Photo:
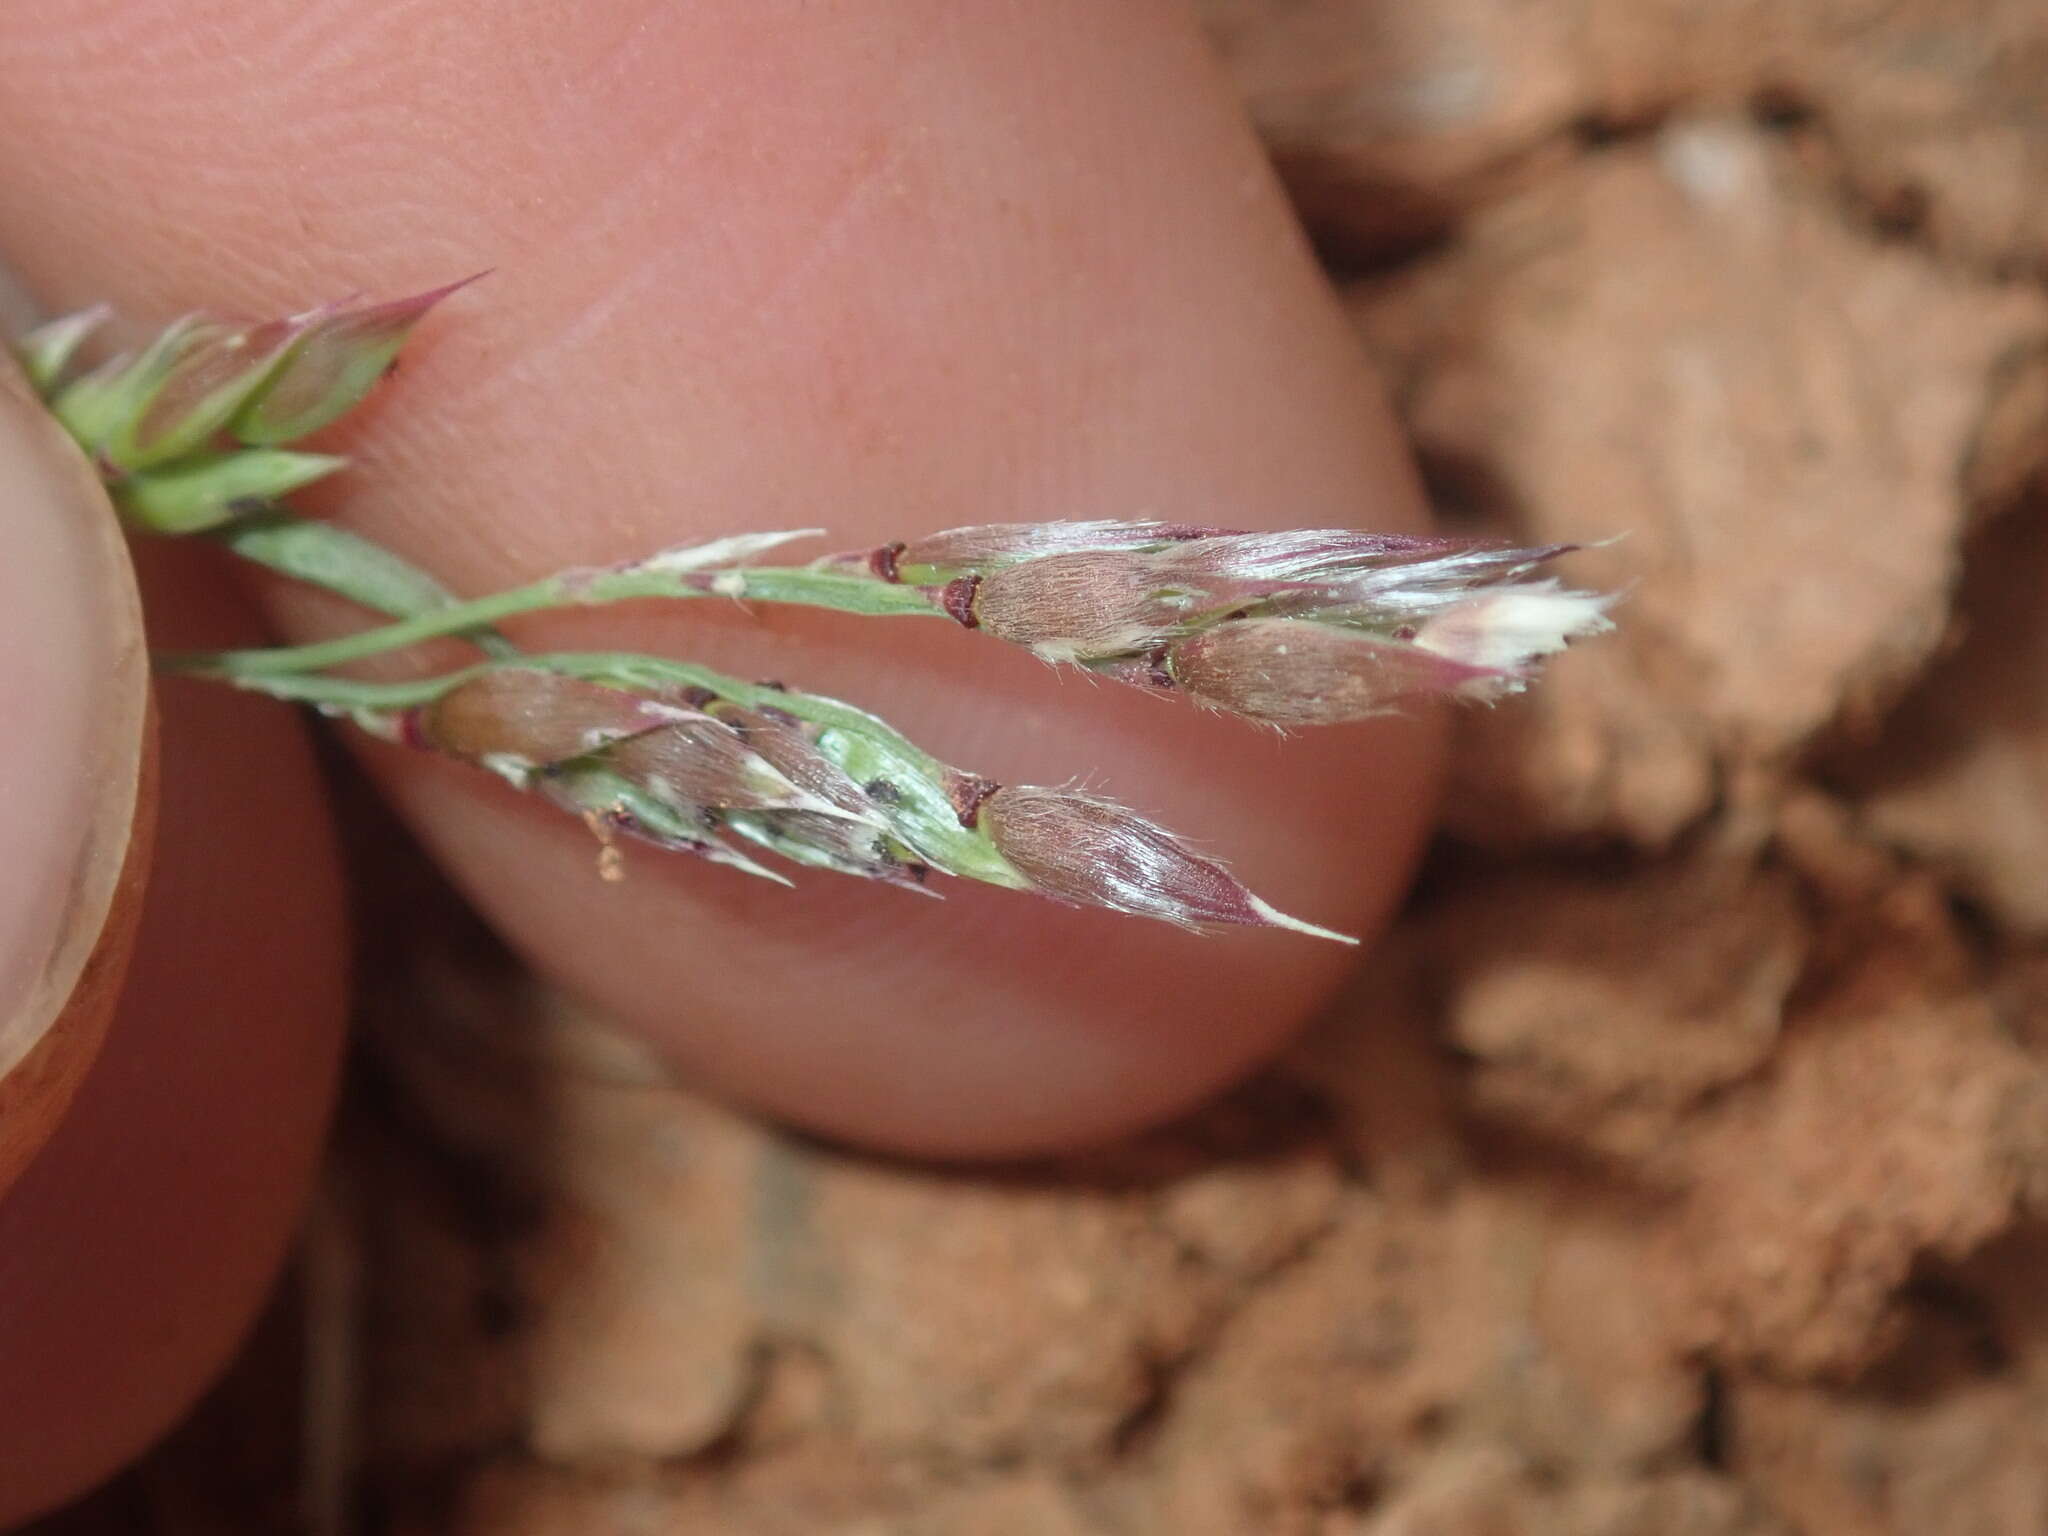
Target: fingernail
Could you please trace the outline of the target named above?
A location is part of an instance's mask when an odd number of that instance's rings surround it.
[[[148,661],[133,570],[111,507],[93,471],[40,405],[13,362],[0,350],[0,1189],[4,1189],[55,1125],[98,1045],[126,964],[147,856],[145,795],[150,719]]]

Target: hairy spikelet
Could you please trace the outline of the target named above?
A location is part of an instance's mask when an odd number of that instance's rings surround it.
[[[483,670],[397,717],[371,724],[396,740],[478,765],[583,817],[606,838],[618,834],[781,880],[735,845],[735,839],[801,864],[920,889],[933,872],[1031,891],[1064,903],[1090,905],[1188,927],[1278,927],[1341,940],[1341,936],[1289,918],[1258,898],[1223,866],[1137,813],[1100,796],[1033,786],[1006,786],[949,768],[913,750],[884,725],[847,707],[783,692],[778,696],[815,714],[823,702],[833,723],[828,728],[775,705],[732,697],[708,687],[666,688],[588,680],[538,668],[510,664]],[[879,764],[888,770],[863,780],[850,770]]]
[[[932,604],[964,625],[1028,648],[1042,658],[1155,690],[1183,692],[1200,704],[1282,726],[1334,723],[1384,713],[1407,700],[1432,696],[1488,701],[1523,688],[1542,661],[1576,639],[1606,629],[1609,600],[1533,574],[1575,546],[1516,547],[1471,540],[1333,529],[1251,532],[1160,522],[1085,522],[972,526],[828,559],[818,567],[926,587]]]
[[[1180,838],[1113,801],[1075,791],[1019,786],[999,789],[985,800],[979,813],[993,838],[1039,893],[1068,903],[1099,906],[1192,928],[1223,925],[1284,927],[1326,938],[1345,937],[1286,917],[1258,898],[1220,863],[1200,854]]]
[[[195,315],[174,323],[139,354],[114,358],[74,378],[71,362],[105,313],[96,310],[50,322],[16,343],[17,355],[53,412],[100,466],[119,507],[133,524],[149,532],[185,534],[216,528],[272,507],[280,498],[343,466],[343,459],[285,450],[353,409],[390,366],[417,321],[464,283],[384,303],[327,305],[291,317],[247,324]]]

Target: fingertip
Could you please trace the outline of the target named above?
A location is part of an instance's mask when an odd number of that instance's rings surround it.
[[[339,876],[306,742],[288,714],[208,685],[173,681],[162,687],[162,829],[130,966],[101,1051],[52,1136],[0,1203],[0,1416],[0,1529],[86,1490],[163,1433],[229,1358],[274,1277],[311,1181],[337,1069],[345,995]],[[235,607],[227,593],[178,574],[153,584],[152,599],[179,595],[211,625]]]
[[[0,1191],[4,1191],[53,1130],[96,1051],[125,967],[140,887],[149,862],[149,685],[136,584],[111,507],[80,454],[54,425],[5,351],[0,349],[0,665],[0,728],[7,742],[6,793],[0,796]]]

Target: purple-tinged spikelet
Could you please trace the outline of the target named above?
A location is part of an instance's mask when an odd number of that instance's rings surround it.
[[[1164,522],[1087,522],[971,526],[825,560],[819,568],[917,586],[937,608],[965,626],[1026,647],[1046,661],[1081,665],[1103,676],[1159,691],[1183,691],[1205,705],[1284,727],[1361,719],[1425,696],[1492,701],[1525,687],[1538,663],[1576,638],[1606,630],[1609,599],[1532,575],[1575,546],[1518,547],[1466,539],[1330,529],[1254,532]]]
[[[111,461],[129,470],[141,470],[204,448],[273,381],[289,354],[303,341],[305,322],[276,320],[248,327],[201,321],[184,333],[186,345],[148,392],[135,415],[102,450]]]
[[[166,535],[202,532],[272,509],[281,497],[341,467],[339,458],[286,451],[283,446],[321,429],[355,406],[390,366],[412,327],[462,282],[378,305],[334,304],[293,317],[248,324],[192,315],[171,325],[138,355],[117,357],[69,378],[71,360],[98,317],[90,312],[40,328],[15,349],[58,419],[92,458],[131,525]]]
[[[503,668],[465,682],[420,712],[411,739],[447,754],[490,767],[516,782],[577,759],[601,757],[606,767],[662,803],[688,815],[703,806],[735,811],[800,811],[828,818],[865,815],[865,806],[851,813],[792,781],[733,724],[698,710],[538,669]]]
[[[1085,552],[1053,555],[1004,566],[979,579],[971,595],[974,624],[994,637],[1027,647],[1047,661],[1065,661],[1146,651],[1174,632],[1182,618],[1145,559],[1129,554]]]
[[[1517,685],[1513,673],[1449,658],[1415,644],[1295,619],[1254,619],[1203,630],[1169,647],[1160,665],[1168,683],[1199,704],[1284,727],[1311,726],[1366,718],[1390,710],[1404,700],[1424,696],[1488,698]]]
[[[960,574],[982,574],[1022,561],[1059,555],[1133,550],[1211,535],[1221,531],[1195,525],[1153,521],[1055,521],[1051,522],[979,525],[948,530],[892,546],[891,562],[899,568],[940,573],[940,579]]]
[[[871,717],[827,701],[836,728],[827,734],[769,702],[740,703],[709,687],[640,690],[507,662],[467,678],[401,717],[363,720],[388,738],[482,766],[580,816],[608,840],[616,834],[781,879],[733,846],[734,836],[800,863],[919,890],[933,871],[1030,891],[1064,903],[1096,906],[1193,928],[1236,926],[1283,928],[1337,940],[1345,937],[1288,917],[1257,897],[1221,864],[1130,809],[1098,796],[1040,787],[1005,785],[934,762]],[[821,745],[827,741],[850,761],[889,766],[889,773],[862,783]],[[605,869],[619,867],[608,841]],[[774,694],[803,705],[809,696]]]
[[[234,419],[229,429],[239,441],[257,446],[292,442],[327,425],[356,405],[390,366],[414,326],[439,303],[483,274],[479,274],[420,294],[369,306],[329,306],[286,322],[295,332],[274,378]]]
[[[509,759],[540,766],[581,756],[617,742],[680,721],[699,718],[696,711],[542,670],[510,668],[486,672],[456,687],[417,712],[414,732],[417,744],[474,763]]]
[[[1289,918],[1258,898],[1223,865],[1194,851],[1185,841],[1116,802],[1073,791],[1025,786],[1005,786],[990,794],[979,807],[979,820],[1004,856],[1028,879],[1031,889],[1063,902],[1103,907],[1191,928],[1218,926],[1280,927],[1350,943],[1348,937]]]

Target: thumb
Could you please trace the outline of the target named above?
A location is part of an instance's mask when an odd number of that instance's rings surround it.
[[[55,1127],[98,1048],[132,947],[150,841],[148,669],[134,575],[107,500],[88,466],[56,428],[11,363],[0,356],[0,723],[8,742],[6,776],[0,780],[0,1191],[8,1187]]]
[[[0,6],[0,219],[22,271],[52,303],[106,298],[152,318],[199,306],[232,312],[351,286],[386,293],[493,266],[489,291],[442,321],[337,445],[360,458],[338,497],[308,502],[474,592],[742,529],[826,524],[850,548],[958,524],[1145,516],[1245,527],[1412,526],[1421,509],[1387,411],[1184,7],[1164,0],[966,6],[931,0],[826,7],[781,0],[423,7],[398,0],[232,0],[196,29],[170,0],[123,0],[80,27]],[[925,902],[820,876],[780,892],[715,869],[639,859],[626,883],[599,882],[584,830],[447,765],[389,750],[368,760],[446,868],[541,971],[600,1002],[709,1087],[828,1134],[919,1153],[1007,1155],[1074,1145],[1168,1115],[1247,1070],[1327,998],[1354,961],[1348,952],[1278,933],[1202,939],[981,890]],[[1321,924],[1369,935],[1391,907],[1430,811],[1433,743],[1424,721],[1379,723],[1281,744],[1229,723],[1073,684],[996,645],[807,614],[605,610],[521,631],[541,645],[655,651],[848,699],[958,766],[1007,783],[1089,782],[1232,860],[1253,890]],[[332,622],[333,605],[281,599],[272,612],[293,636]],[[165,194],[165,144],[188,169]]]
[[[338,876],[308,751],[289,719],[219,689],[161,688],[163,837],[151,845],[159,778],[135,579],[99,485],[0,351],[0,726],[8,746],[0,780],[0,1383],[0,1530],[79,1492],[136,1452],[178,1415],[234,1348],[274,1273],[308,1182],[335,1075],[343,996]],[[249,638],[248,615],[203,561],[146,559],[141,581],[169,644]]]

